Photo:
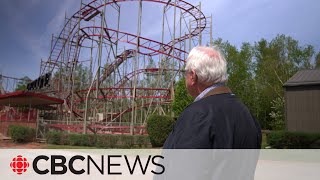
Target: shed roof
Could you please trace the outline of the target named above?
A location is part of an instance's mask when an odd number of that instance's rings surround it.
[[[284,82],[284,87],[297,86],[315,85],[320,85],[320,70],[303,70],[299,71],[294,75],[285,83]]]
[[[10,105],[11,106],[27,106],[38,107],[51,105],[56,104],[62,104],[64,101],[60,99],[52,97],[50,97],[46,95],[38,93],[23,91],[16,91],[16,92],[4,94],[0,94],[0,105],[4,105],[6,106]]]

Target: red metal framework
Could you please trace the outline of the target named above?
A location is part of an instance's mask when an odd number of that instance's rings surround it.
[[[86,131],[86,127],[94,133],[106,133],[115,132],[128,133],[128,127],[121,124],[122,119],[127,120],[127,114],[131,113],[131,127],[141,127],[145,126],[145,118],[159,107],[169,105],[174,95],[173,87],[177,75],[181,72],[187,55],[186,40],[189,40],[189,50],[191,46],[191,39],[200,36],[207,27],[208,20],[201,11],[200,6],[195,6],[187,2],[180,0],[94,0],[82,4],[81,8],[68,19],[58,37],[53,38],[49,58],[41,67],[40,71],[41,75],[48,73],[53,74],[59,72],[61,77],[53,79],[52,89],[43,92],[56,95],[64,100],[64,110],[66,122],[51,124],[50,127],[75,132]],[[180,34],[176,36],[174,23],[174,33],[168,42],[164,42],[164,32],[161,41],[141,36],[141,19],[142,3],[140,9],[137,34],[130,33],[122,31],[118,28],[108,28],[104,14],[107,6],[115,6],[120,15],[120,7],[118,3],[128,2],[148,2],[157,3],[164,6],[164,12],[173,6],[175,14],[177,9],[181,11],[180,17],[189,18],[188,31],[181,34],[181,21],[180,25]],[[90,58],[91,78],[88,84],[75,89],[75,73],[77,66],[81,61],[81,55],[87,47],[88,42],[97,43],[96,49],[98,66],[92,67],[93,57]],[[146,62],[145,57],[160,60],[153,66],[143,66]],[[120,51],[118,45],[120,43],[126,44],[131,47]],[[138,118],[144,119],[141,124],[137,125],[137,112],[141,113]],[[140,83],[146,79],[154,82],[147,85]],[[104,113],[103,120],[97,120],[97,114]],[[107,62],[101,63],[102,57],[107,55]],[[119,123],[117,127],[110,127],[113,123]],[[97,18],[102,23],[95,24]],[[93,45],[89,48],[93,54]],[[76,121],[85,122],[77,125]],[[112,51],[113,56],[109,57]],[[105,47],[105,55],[103,53]]]
[[[171,43],[166,44],[150,39],[142,37],[139,37],[139,45],[137,44],[137,40],[138,36],[133,34],[115,30],[114,29],[97,27],[85,27],[81,29],[81,33],[82,32],[78,38],[79,45],[81,45],[81,42],[86,38],[93,36],[97,37],[101,37],[101,33],[100,31],[102,28],[105,32],[109,32],[107,34],[102,36],[105,38],[111,39],[115,41],[119,41],[127,43],[133,45],[137,45],[142,48],[149,50],[151,52],[141,52],[141,51],[138,53],[145,55],[155,55],[160,53],[164,55],[168,56],[180,61],[184,62],[184,59],[181,58],[181,56],[187,54],[187,52],[178,48],[174,47]]]
[[[108,100],[117,99],[129,99],[134,97],[133,94],[133,89],[137,92],[142,91],[157,92],[153,94],[157,94],[159,95],[139,96],[135,96],[135,98],[142,99],[157,99],[170,100],[171,98],[171,89],[167,88],[141,88],[123,87],[126,82],[133,78],[136,75],[142,73],[159,73],[167,71],[178,72],[181,70],[177,69],[167,69],[153,68],[150,68],[146,69],[140,69],[136,71],[129,73],[122,78],[124,79],[122,79],[115,84],[115,87],[105,88],[98,88],[100,89],[93,88],[92,87],[91,92],[98,91],[103,95],[90,99],[110,99]],[[81,117],[83,117],[83,111],[80,110],[75,107],[80,103],[84,102],[86,100],[85,95],[88,91],[88,89],[84,89],[75,92],[76,96],[74,100],[75,105],[74,103],[75,108],[73,108],[73,112],[76,116]],[[70,109],[70,94],[67,99],[68,99],[67,102]],[[156,105],[156,103],[146,103],[148,104],[144,104],[148,106],[151,105]],[[165,104],[169,103],[166,100],[164,104]],[[146,107],[143,104],[142,107]],[[131,112],[129,111],[124,111],[127,112]],[[162,103],[161,101],[160,104]]]
[[[69,19],[64,26],[56,41],[53,43],[48,60],[46,64],[41,71],[41,76],[47,72],[52,72],[58,61],[63,49],[66,45],[67,41],[65,40],[70,39],[72,33],[75,29],[80,21],[88,21],[90,20],[101,12],[100,9],[104,6],[116,3],[137,1],[139,0],[108,0],[104,1],[98,0],[94,0],[87,4],[86,4]],[[152,46],[145,46],[149,49],[153,51],[152,56],[158,53],[162,53],[171,54],[167,52],[172,50],[172,45],[173,45],[191,37],[196,36],[203,31],[206,27],[206,18],[202,12],[195,6],[191,4],[181,0],[177,0],[176,3],[170,0],[142,0],[142,1],[159,3],[167,5],[174,6],[182,10],[182,13],[188,15],[194,19],[190,21],[197,24],[191,29],[189,34],[174,39],[173,42],[169,42],[165,45],[156,43],[158,45]],[[140,44],[144,44],[154,42],[145,38],[146,42]],[[126,35],[130,35],[129,33],[119,32]],[[76,50],[72,52],[75,57]],[[133,42],[128,39],[128,42]],[[77,42],[71,41],[75,43]]]
[[[100,123],[102,122],[88,124],[87,126],[89,130],[93,133],[100,134],[130,134],[130,126],[113,125],[109,126],[118,118],[122,115],[122,114],[134,111],[135,110],[147,107],[151,105],[157,105],[170,104],[170,101],[164,101],[162,102],[156,102],[143,104],[138,106],[134,108],[130,108],[123,111],[119,112],[113,114],[113,118],[104,119],[103,121],[107,122],[107,125]],[[73,125],[63,124],[49,124],[48,127],[49,127],[60,130],[69,131],[75,133],[81,133],[83,130],[83,126],[80,124]],[[135,132],[139,132],[139,134],[147,134],[145,126],[133,126],[133,128]]]

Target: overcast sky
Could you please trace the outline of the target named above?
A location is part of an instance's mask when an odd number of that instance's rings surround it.
[[[214,38],[220,37],[224,40],[227,40],[238,47],[244,42],[255,42],[263,38],[270,40],[278,34],[283,34],[288,35],[299,41],[303,45],[309,44],[314,46],[317,52],[320,50],[320,15],[319,11],[320,5],[320,0],[202,0],[202,10],[206,16],[213,15],[213,34]],[[0,34],[1,38],[0,45],[0,73],[10,76],[17,77],[22,77],[26,75],[34,79],[39,75],[39,67],[41,58],[45,60],[49,55],[50,42],[52,33],[59,33],[64,20],[65,11],[69,17],[79,8],[80,4],[78,0],[0,0]],[[161,30],[152,29],[152,24],[161,22],[161,12],[155,3],[144,7],[143,14],[143,32],[151,36],[160,36]],[[136,3],[130,3],[122,9],[123,16],[130,18],[132,14],[136,14],[136,10],[130,7],[135,7]],[[130,21],[124,21],[121,27],[125,30],[130,30]],[[198,4],[199,1],[187,1],[193,4]],[[136,28],[131,31],[136,32]]]

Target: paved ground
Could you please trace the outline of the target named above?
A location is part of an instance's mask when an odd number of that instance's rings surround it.
[[[302,162],[279,161],[261,160],[259,160],[256,171],[255,176],[255,180],[271,180],[275,179],[284,180],[300,180],[304,179],[313,180],[318,180],[320,177],[320,163]]]

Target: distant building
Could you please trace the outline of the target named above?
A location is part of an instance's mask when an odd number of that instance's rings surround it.
[[[38,123],[40,119],[40,112],[50,111],[51,110],[55,110],[58,108],[57,106],[64,103],[64,101],[60,99],[54,97],[50,97],[46,95],[40,93],[24,91],[16,91],[10,93],[0,94],[0,133],[6,136],[8,133],[8,127],[11,125],[15,125],[26,126],[36,128],[38,127]],[[44,137],[43,133],[39,131],[38,137]]]
[[[288,131],[316,132],[320,132],[320,70],[304,70],[298,72],[293,76],[284,84],[285,92],[285,108],[286,126]]]

